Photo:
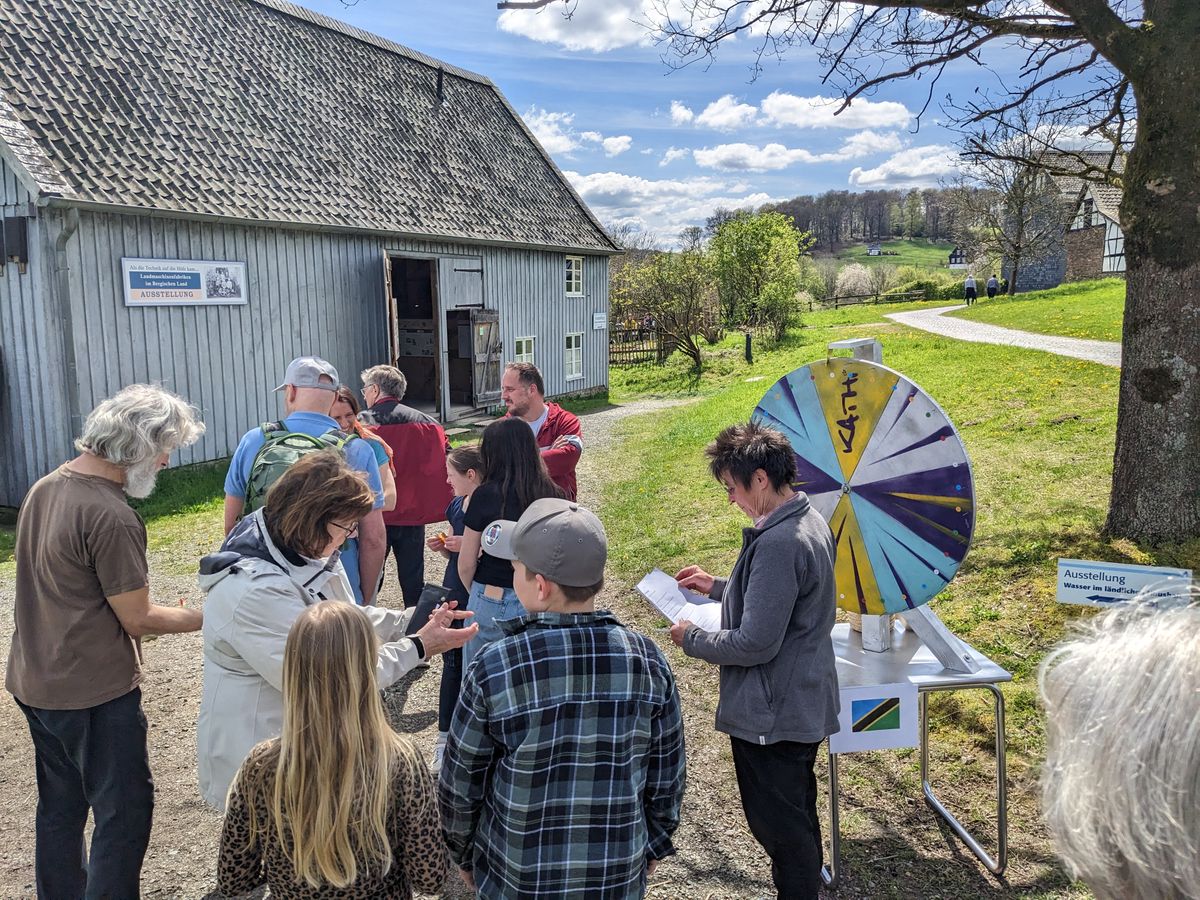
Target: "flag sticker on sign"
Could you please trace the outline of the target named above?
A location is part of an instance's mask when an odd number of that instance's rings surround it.
[[[900,699],[895,697],[852,700],[852,732],[893,730],[900,728]]]
[[[841,708],[839,714],[840,731],[830,737],[830,752],[843,753],[917,746],[918,695],[916,686],[910,682],[901,683],[848,687],[840,690]]]

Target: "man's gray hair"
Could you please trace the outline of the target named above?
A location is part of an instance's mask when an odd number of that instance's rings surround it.
[[[1107,612],[1088,623],[1081,634],[1052,651],[1042,663],[1038,681],[1047,712],[1047,754],[1043,776],[1043,811],[1070,874],[1088,884],[1100,900],[1141,900],[1200,897],[1200,671],[1200,604],[1195,596],[1189,606],[1156,610],[1143,603]]]
[[[78,451],[91,453],[113,464],[127,468],[193,443],[205,432],[205,425],[199,418],[199,411],[177,395],[155,385],[135,384],[126,387],[113,396],[101,402],[86,418],[82,435],[74,442]]]
[[[396,367],[385,365],[379,365],[364,370],[360,376],[364,386],[372,384],[376,385],[384,395],[388,395],[399,400],[403,399],[407,386],[406,376]]]

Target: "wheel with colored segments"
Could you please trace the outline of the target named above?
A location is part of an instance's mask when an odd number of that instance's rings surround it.
[[[974,527],[974,488],[970,461],[957,431],[937,403],[904,376],[879,364],[848,358],[832,358],[796,369],[771,387],[754,411],[754,419],[783,431],[795,449],[797,468],[796,490],[803,490],[832,527],[838,548],[835,569],[839,607],[868,615],[901,612],[927,603],[951,581],[968,551]]]

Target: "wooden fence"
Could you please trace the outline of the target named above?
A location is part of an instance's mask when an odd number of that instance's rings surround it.
[[[609,366],[628,366],[648,364],[662,364],[674,349],[674,343],[654,328],[609,328]]]
[[[892,294],[882,294],[852,295],[828,298],[823,301],[810,300],[808,304],[809,311],[820,309],[838,308],[860,304],[884,304],[914,302],[924,301],[927,297],[924,290],[915,291]]]

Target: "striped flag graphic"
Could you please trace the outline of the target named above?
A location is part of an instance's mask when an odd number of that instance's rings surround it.
[[[898,730],[900,726],[900,698],[895,697],[852,700],[852,732]]]

